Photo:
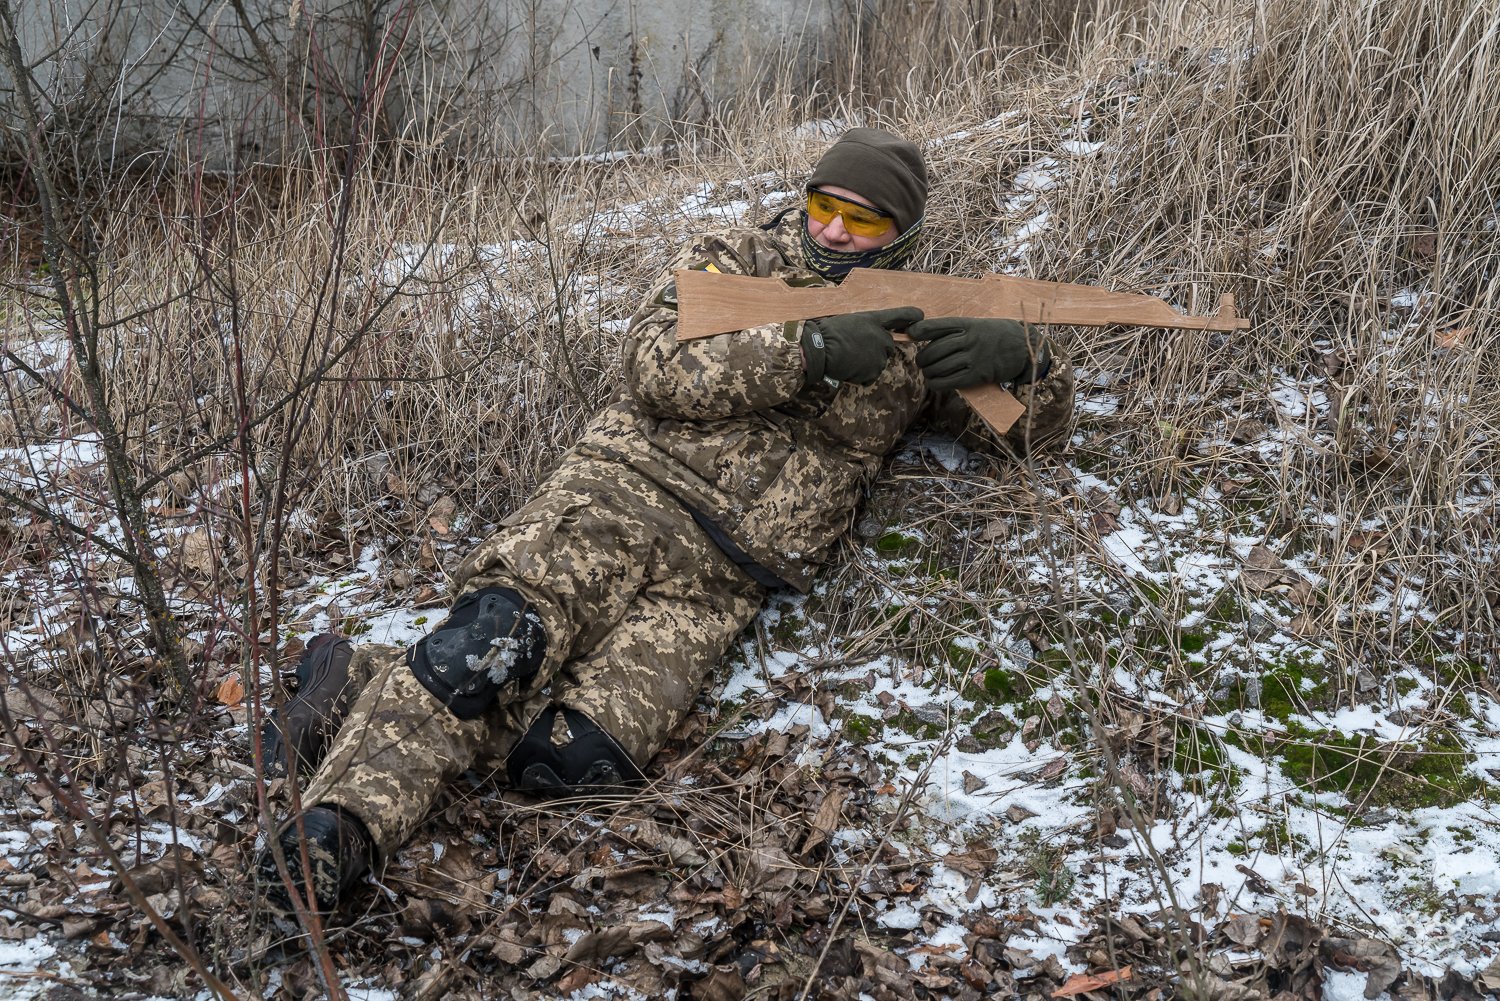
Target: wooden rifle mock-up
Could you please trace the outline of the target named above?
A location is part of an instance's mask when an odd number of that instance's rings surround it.
[[[926,317],[975,316],[1012,319],[1029,323],[1097,327],[1122,325],[1180,329],[1229,331],[1249,329],[1250,321],[1236,315],[1233,295],[1222,295],[1217,313],[1211,316],[1185,315],[1154,296],[1106,290],[1089,286],[998,275],[973,279],[912,272],[856,268],[840,284],[797,288],[779,279],[728,274],[702,270],[678,270],[675,275],[678,309],[677,339],[688,340],[732,332],[771,323],[804,320],[845,313],[908,306],[920,308]],[[1014,396],[994,384],[958,390],[963,398],[997,434],[1004,434],[1026,410]]]

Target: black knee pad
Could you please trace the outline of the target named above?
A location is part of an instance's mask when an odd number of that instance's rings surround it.
[[[541,666],[547,644],[539,617],[519,593],[509,588],[487,588],[461,596],[440,626],[409,649],[406,662],[419,682],[461,720],[474,720],[490,707],[503,686],[513,681],[530,679]]]
[[[507,771],[512,785],[519,789],[545,794],[563,795],[597,790],[602,787],[621,786],[642,780],[644,776],[629,755],[617,741],[584,713],[566,707],[550,706],[543,711],[517,744],[507,759]],[[569,738],[559,744],[554,740],[560,713]]]

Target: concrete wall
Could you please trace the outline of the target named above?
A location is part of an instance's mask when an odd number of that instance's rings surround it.
[[[767,73],[805,73],[829,24],[862,8],[863,0],[13,0],[18,35],[50,125],[115,160],[157,150],[222,163],[280,159],[288,148],[345,140],[356,107],[375,105],[374,129],[416,144],[525,138],[543,152],[575,152],[646,142],[664,120],[700,121],[715,103],[737,97]],[[0,72],[0,101],[14,122],[15,82]]]

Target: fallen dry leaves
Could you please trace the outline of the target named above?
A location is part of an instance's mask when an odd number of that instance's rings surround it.
[[[1096,974],[1076,974],[1068,978],[1061,987],[1051,993],[1052,998],[1072,997],[1098,990],[1115,983],[1132,980],[1133,974],[1132,966],[1126,966],[1118,970],[1111,970]]]
[[[244,687],[238,676],[232,675],[223,679],[215,689],[214,698],[220,704],[231,708],[239,706],[243,701],[245,694]]]

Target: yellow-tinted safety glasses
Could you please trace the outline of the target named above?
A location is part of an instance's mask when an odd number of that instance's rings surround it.
[[[822,225],[828,225],[836,215],[842,218],[845,230],[852,235],[863,237],[879,237],[889,232],[895,223],[894,218],[870,206],[828,193],[816,188],[809,188],[807,202],[807,214]]]

